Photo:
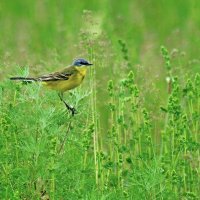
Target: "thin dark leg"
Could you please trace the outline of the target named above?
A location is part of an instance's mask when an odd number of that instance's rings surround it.
[[[63,97],[63,93],[58,93],[58,95],[60,99],[65,105],[68,110],[71,111],[72,115],[72,116],[77,113],[76,109],[75,108],[70,106],[64,101]]]

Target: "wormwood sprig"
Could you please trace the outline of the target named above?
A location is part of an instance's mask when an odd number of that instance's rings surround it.
[[[111,99],[109,103],[109,110],[111,111],[115,111],[116,109],[115,101],[114,96],[114,87],[113,82],[111,79],[108,83],[108,88],[107,89],[109,93],[110,99]],[[113,113],[112,112],[111,119],[111,124],[113,120],[114,115],[113,117]]]
[[[125,42],[121,40],[118,40],[119,46],[120,44],[122,55],[123,53],[123,58],[126,62],[127,63],[127,67],[130,68],[131,66],[131,64],[129,60],[129,54],[127,46]]]
[[[171,71],[172,67],[170,59],[169,53],[165,46],[161,46],[161,52],[163,57],[165,61],[165,66],[167,70],[167,71]]]
[[[48,165],[48,170],[50,177],[50,193],[52,198],[54,199],[55,191],[55,172],[57,165],[56,167],[57,162],[56,164],[57,149],[58,137],[55,135],[50,135],[48,139],[49,141],[49,150],[50,154],[49,152]]]
[[[170,56],[168,51],[166,47],[165,46],[161,46],[161,53],[164,59],[165,63],[165,65],[167,72],[166,80],[168,85],[168,93],[170,94],[172,90],[172,84],[173,80],[172,71],[172,66]]]
[[[196,96],[198,99],[199,101],[200,95],[200,75],[198,72],[195,76],[194,84],[195,88],[194,86],[194,92]]]
[[[176,120],[178,118],[181,113],[180,97],[180,91],[179,86],[177,82],[177,78],[174,78],[173,89],[171,95],[169,96],[168,105],[167,107],[168,113],[172,114],[174,116],[174,120]]]
[[[83,166],[84,171],[86,168],[86,166],[87,162],[86,164],[88,153],[88,151],[91,146],[91,142],[93,137],[94,131],[94,125],[95,124],[91,123],[84,132],[83,135],[83,139],[82,144],[84,151]]]
[[[153,149],[153,142],[151,134],[152,124],[149,113],[148,112],[145,108],[142,111],[143,117],[143,121],[144,119],[143,123],[141,132],[142,130],[144,137],[145,148],[143,151],[145,151],[147,156],[150,161],[153,157],[154,150]]]

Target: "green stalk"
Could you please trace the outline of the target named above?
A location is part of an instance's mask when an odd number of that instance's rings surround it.
[[[97,124],[97,120],[96,111],[97,113],[96,104],[96,90],[95,73],[95,62],[94,64],[90,69],[90,83],[92,91],[91,99],[91,103],[90,103],[92,110],[92,121],[94,124],[94,136],[93,136],[94,156],[95,174],[96,185],[99,185],[98,177],[99,175],[99,166],[97,157],[98,151],[99,153],[98,146],[98,141],[97,128],[98,130]],[[94,56],[92,47],[88,47],[88,51],[90,59],[90,60],[94,60]]]
[[[117,121],[117,145],[118,143],[117,150],[117,170],[118,184],[119,188],[120,186],[121,180],[120,176],[121,178],[121,170],[120,155],[119,148],[121,145],[121,136],[120,138],[121,134],[121,127],[119,123]],[[118,114],[117,118],[121,117],[120,116],[121,111],[120,113],[121,109],[122,111],[121,104],[121,100],[119,97],[118,110]]]
[[[13,194],[15,194],[14,187],[12,184],[12,182],[9,176],[9,172],[7,172],[6,168],[8,168],[7,165],[8,165],[6,162],[6,166],[5,168],[3,164],[2,163],[2,168],[5,175],[6,179],[12,190]],[[6,197],[8,197],[8,187],[6,187]]]
[[[56,173],[52,172],[51,179],[51,198],[54,200],[55,198],[55,174]]]

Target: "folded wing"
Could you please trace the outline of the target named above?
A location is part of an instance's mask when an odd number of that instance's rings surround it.
[[[75,73],[75,69],[73,68],[69,68],[71,67],[67,68],[64,70],[60,72],[56,72],[51,74],[41,76],[36,79],[39,81],[46,81],[44,82],[52,81],[67,80]]]

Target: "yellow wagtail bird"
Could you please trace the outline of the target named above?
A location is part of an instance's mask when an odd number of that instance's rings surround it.
[[[71,111],[71,112],[73,116],[76,112],[75,108],[70,106],[65,102],[63,98],[63,94],[64,92],[75,88],[81,84],[86,74],[87,68],[88,66],[93,65],[90,63],[83,58],[79,58],[74,61],[71,65],[58,72],[55,72],[50,74],[37,77],[33,78],[27,77],[12,77],[9,79],[14,80],[19,80],[27,83],[36,82],[42,82],[47,88],[58,91],[58,96],[59,94],[60,99],[65,105],[67,109]]]

